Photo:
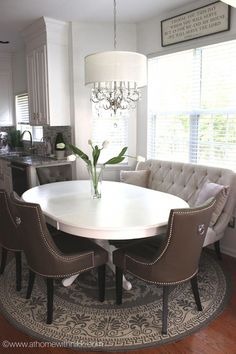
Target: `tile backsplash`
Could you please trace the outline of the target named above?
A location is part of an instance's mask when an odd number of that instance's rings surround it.
[[[72,142],[72,137],[71,126],[56,126],[52,127],[48,126],[44,126],[43,129],[43,134],[44,138],[48,139],[50,138],[52,146],[53,151],[54,151],[55,141],[57,133],[62,132],[64,138],[65,144],[68,144]]]
[[[61,132],[63,135],[63,137],[66,145],[72,142],[72,133],[71,126],[52,126],[54,127],[47,126],[43,126],[43,138],[44,138],[42,142],[33,142],[34,146],[36,147],[35,152],[35,154],[44,155],[45,153],[45,141],[50,141],[52,149],[52,153],[56,152],[55,151],[55,141],[57,133]],[[11,130],[15,129],[15,125],[10,127],[2,127],[1,126],[0,131],[9,133]],[[27,146],[28,142],[26,142]],[[66,151],[66,155],[68,154]]]
[[[55,142],[57,133],[61,132],[63,135],[63,137],[66,145],[72,142],[72,137],[71,126],[54,126],[52,127],[48,126],[44,126],[43,129],[43,133],[44,141],[50,141],[52,149],[52,153],[55,153]],[[35,144],[37,147],[37,151],[36,153],[40,155],[43,154],[44,150],[44,143],[35,143]]]

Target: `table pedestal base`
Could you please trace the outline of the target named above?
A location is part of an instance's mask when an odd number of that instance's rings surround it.
[[[100,246],[107,250],[109,255],[109,259],[107,264],[112,271],[114,274],[115,272],[115,267],[113,263],[112,256],[113,251],[117,249],[115,246],[111,245],[110,245],[108,240],[99,240],[97,239],[93,241],[95,242]],[[62,281],[63,286],[67,287],[71,285],[76,279],[79,275],[80,274],[76,274],[72,276],[67,278],[64,278]],[[123,275],[123,288],[126,290],[130,290],[132,289],[132,285]]]

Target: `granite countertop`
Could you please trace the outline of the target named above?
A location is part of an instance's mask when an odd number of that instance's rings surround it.
[[[21,153],[13,152],[1,152],[0,150],[0,158],[11,162],[20,164],[28,166],[32,166],[36,167],[41,166],[56,165],[71,164],[71,161],[67,161],[66,159],[60,160],[55,159],[57,158],[44,156],[36,155],[25,155]]]

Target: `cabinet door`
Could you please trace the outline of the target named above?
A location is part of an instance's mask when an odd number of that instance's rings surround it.
[[[33,51],[27,55],[27,79],[28,87],[29,107],[30,123],[31,125],[35,125],[37,124],[37,120],[36,115],[38,111],[37,102],[37,93],[36,74],[36,70],[37,70],[35,58],[35,52]]]
[[[36,63],[37,69],[36,73],[37,75],[36,81],[37,83],[37,99],[38,105],[37,124],[40,125],[44,125],[49,123],[48,104],[48,87],[47,66],[47,56],[46,45],[39,47],[35,52]]]
[[[3,161],[4,160],[0,159],[0,189],[4,189],[4,181],[3,166]]]
[[[13,96],[12,95],[12,76],[10,71],[0,71],[0,126],[8,126],[13,124],[12,109]]]
[[[3,188],[9,193],[13,191],[12,178],[11,163],[7,161],[3,160],[2,161],[3,175],[4,179],[4,183]]]

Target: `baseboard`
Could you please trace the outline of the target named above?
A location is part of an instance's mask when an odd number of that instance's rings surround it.
[[[236,250],[235,250],[231,248],[220,246],[221,251],[222,253],[230,256],[236,258]]]

